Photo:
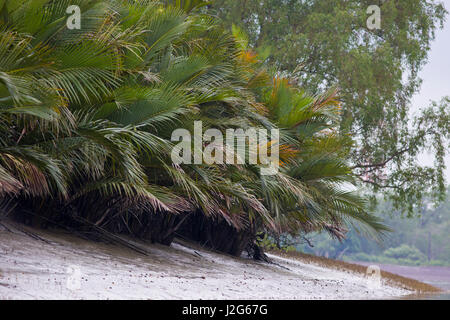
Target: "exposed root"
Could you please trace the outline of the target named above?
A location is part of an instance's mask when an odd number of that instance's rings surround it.
[[[52,244],[52,242],[45,239],[30,230],[12,221],[6,221],[4,220],[0,222],[0,225],[4,227],[7,231],[12,233],[21,234],[28,236],[36,240],[42,241],[48,244]]]

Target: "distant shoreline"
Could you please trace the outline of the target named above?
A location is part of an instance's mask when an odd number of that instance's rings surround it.
[[[307,262],[315,263],[323,266],[340,270],[346,270],[358,273],[366,276],[367,266],[374,265],[380,266],[381,270],[381,276],[389,281],[394,285],[410,290],[415,291],[419,294],[434,293],[438,293],[443,291],[443,288],[438,288],[438,287],[414,278],[405,276],[382,267],[382,265],[376,263],[356,262],[348,262],[326,258],[293,251],[286,252],[282,251],[276,251],[275,253],[282,256],[296,259]]]
[[[359,264],[364,266],[375,265],[373,264],[380,266],[381,269],[391,273],[399,274],[404,276],[410,278],[423,282],[430,284],[439,288],[446,291],[450,291],[450,267],[444,266],[412,266],[389,264],[383,264],[373,263],[361,261],[355,261],[354,264]]]

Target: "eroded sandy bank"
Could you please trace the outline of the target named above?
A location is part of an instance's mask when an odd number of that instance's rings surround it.
[[[148,257],[119,246],[86,241],[73,236],[39,231],[35,231],[43,240],[32,238],[28,235],[3,229],[0,233],[0,299],[7,299],[367,299],[394,298],[411,294],[411,291],[393,286],[385,282],[379,287],[370,286],[363,276],[355,273],[329,269],[321,266],[271,255],[275,264],[270,265],[245,259],[230,257],[178,243],[173,244],[171,248],[155,245],[147,245]]]

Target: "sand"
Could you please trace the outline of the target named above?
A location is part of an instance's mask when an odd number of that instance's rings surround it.
[[[411,291],[394,286],[382,279],[378,282],[370,281],[360,274],[330,269],[325,267],[269,254],[273,264],[256,262],[249,259],[231,257],[199,248],[185,242],[173,243],[171,247],[155,245],[144,245],[150,255],[146,256],[129,249],[115,245],[88,241],[69,235],[44,231],[35,232],[42,238],[37,239],[16,231],[12,232],[0,229],[0,299],[190,299],[213,299],[260,300],[281,299],[285,300],[298,299],[375,299],[398,298],[411,294]]]

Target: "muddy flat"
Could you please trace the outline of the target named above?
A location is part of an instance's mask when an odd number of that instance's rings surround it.
[[[251,299],[365,299],[398,298],[411,294],[411,291],[383,282],[377,287],[369,286],[366,279],[360,274],[326,268],[321,266],[271,255],[273,264],[261,263],[249,259],[230,257],[193,246],[183,242],[173,243],[171,247],[144,244],[140,243],[149,254],[144,255],[121,246],[89,241],[70,235],[33,229],[32,235],[11,230],[2,229],[0,233],[0,299]]]

